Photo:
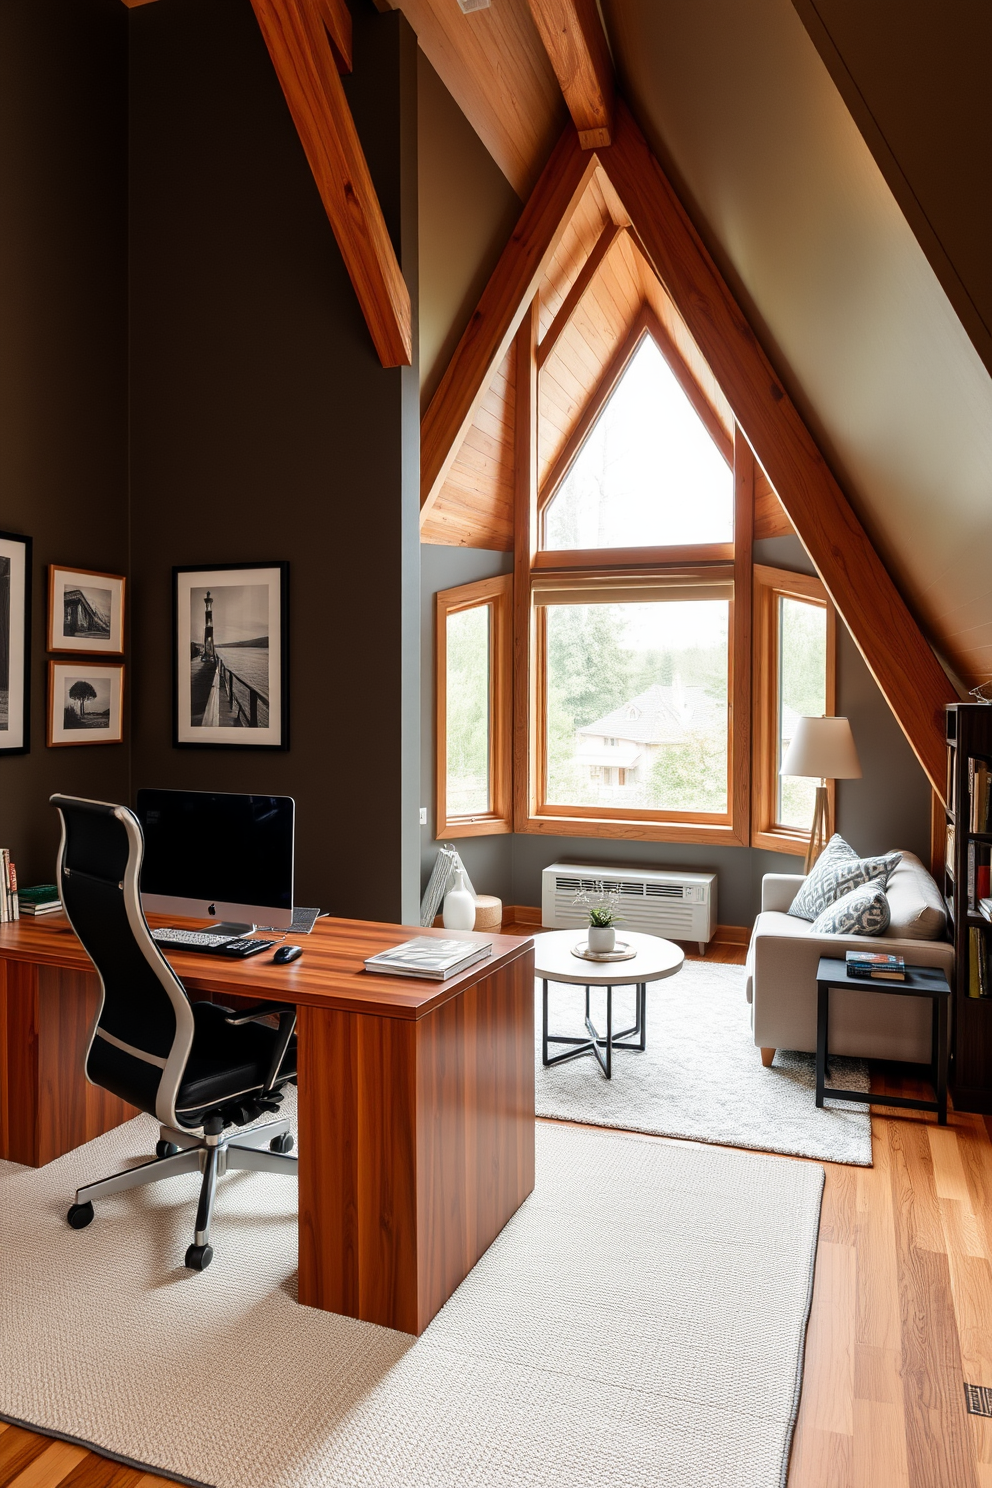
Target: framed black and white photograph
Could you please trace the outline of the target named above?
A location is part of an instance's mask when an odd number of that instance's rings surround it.
[[[23,753],[29,750],[29,715],[31,539],[17,534],[0,533],[0,753]]]
[[[49,565],[48,623],[48,651],[122,655],[124,650],[124,577],[100,572]]]
[[[123,694],[124,664],[117,662],[98,662],[74,659],[70,661],[49,660],[48,747],[123,742]]]
[[[210,569],[184,567],[174,568],[174,742],[177,746],[288,749],[288,563],[278,562],[260,566],[220,565]]]

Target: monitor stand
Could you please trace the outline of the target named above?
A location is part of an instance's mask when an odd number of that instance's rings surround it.
[[[206,928],[209,932],[233,936],[244,936],[252,934],[258,927],[253,923],[225,922],[210,923]]]

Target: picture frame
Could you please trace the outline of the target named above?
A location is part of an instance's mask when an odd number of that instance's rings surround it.
[[[123,743],[123,706],[124,662],[82,659],[48,660],[48,747],[56,747]]]
[[[174,746],[178,748],[236,748],[286,750],[289,746],[289,562],[278,561],[269,563],[174,567],[173,574],[173,660]]]
[[[124,655],[124,609],[125,577],[120,575],[50,564],[48,572],[48,651],[91,654]]]
[[[32,539],[20,534],[0,532],[0,754],[28,753],[30,746],[30,646]]]

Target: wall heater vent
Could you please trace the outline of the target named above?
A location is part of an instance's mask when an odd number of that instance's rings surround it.
[[[696,941],[702,951],[715,932],[717,920],[717,874],[684,872],[676,870],[615,868],[558,862],[542,870],[542,925],[546,928],[580,928],[586,923],[584,909],[574,902],[581,891],[591,895],[616,893],[620,899],[621,938],[625,929],[683,941]]]

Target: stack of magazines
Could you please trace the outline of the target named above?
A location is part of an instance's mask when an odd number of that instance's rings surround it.
[[[367,958],[364,964],[368,972],[442,980],[491,955],[492,942],[470,942],[429,937],[417,937],[396,947]]]
[[[16,869],[11,859],[9,850],[4,848],[0,850],[0,922],[16,921],[19,917]]]
[[[857,951],[846,951],[846,968],[848,976],[865,979],[873,979],[905,981],[905,965],[904,958],[897,955]]]

